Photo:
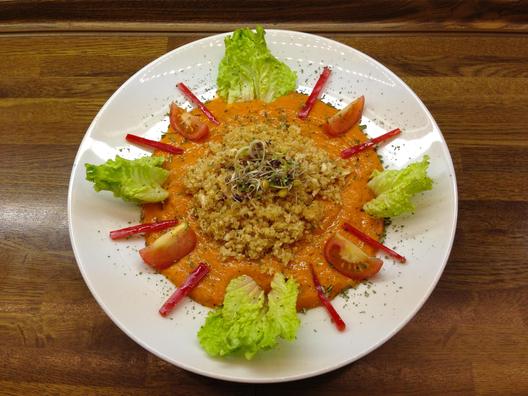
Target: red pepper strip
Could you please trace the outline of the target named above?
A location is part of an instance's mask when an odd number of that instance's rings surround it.
[[[307,118],[319,95],[330,75],[331,71],[328,67],[324,67],[323,71],[320,76],[307,100],[299,112],[298,117],[303,120]]]
[[[114,240],[127,237],[136,234],[140,233],[160,231],[171,227],[178,224],[179,220],[167,220],[163,221],[136,225],[118,230],[110,231],[110,238]]]
[[[200,108],[200,109],[208,119],[212,122],[217,125],[221,124],[220,123],[216,118],[209,110],[192,92],[185,84],[180,82],[177,86],[187,98],[197,106]]]
[[[145,146],[151,147],[160,150],[174,154],[182,154],[184,150],[182,148],[174,146],[160,142],[144,138],[131,134],[126,134],[126,140],[130,142]]]
[[[313,281],[319,298],[321,302],[324,306],[329,314],[332,320],[339,331],[344,331],[346,327],[345,323],[337,312],[334,308],[329,300],[326,296],[322,287],[314,271],[313,267],[311,267]]]
[[[377,249],[384,251],[395,258],[399,261],[403,263],[406,261],[406,258],[389,248],[365,234],[348,223],[344,223],[343,226],[344,230],[352,234],[362,241],[368,244]]]
[[[204,263],[200,263],[192,272],[187,278],[183,284],[176,290],[162,306],[159,311],[160,315],[166,317],[178,303],[194,289],[209,271],[209,267]]]
[[[378,137],[371,139],[366,142],[347,148],[341,151],[341,158],[345,159],[349,158],[353,155],[365,150],[383,141],[388,139],[401,133],[401,129],[397,128],[384,134]]]

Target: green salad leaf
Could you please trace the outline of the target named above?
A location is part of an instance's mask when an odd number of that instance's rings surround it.
[[[220,62],[217,81],[219,96],[229,103],[247,101],[254,99],[260,99],[266,102],[270,102],[279,97],[287,94],[295,90],[297,76],[287,65],[273,56],[266,45],[264,28],[258,26],[255,32],[248,28],[242,28],[235,31],[232,36],[225,38],[225,56]]]
[[[282,274],[276,273],[271,284],[271,290],[266,299],[265,293],[251,277],[245,275],[232,279],[226,289],[223,306],[209,313],[205,323],[198,332],[198,338],[201,345],[209,355],[215,357],[224,356],[234,353],[242,353],[249,361],[258,351],[272,348],[277,345],[279,337],[290,341],[295,339],[300,322],[297,316],[296,305],[298,286],[294,279],[286,280]]]
[[[412,163],[405,168],[400,170],[386,170],[382,172],[375,170],[372,175],[368,185],[376,194],[376,198],[366,203],[363,208],[369,215],[380,218],[394,217],[406,213],[414,211],[414,206],[411,200],[412,196],[420,192],[432,189],[433,181],[427,174],[427,170],[429,165],[429,158],[426,154],[421,162]]]
[[[164,162],[164,157],[158,156],[143,157],[135,160],[128,160],[116,155],[115,160],[109,160],[105,163],[100,165],[85,163],[86,171],[86,179],[94,183],[94,189],[97,191],[105,190],[112,191],[115,197],[119,197],[126,201],[137,203],[160,202],[168,197],[168,191],[162,188],[162,185],[168,177],[169,172],[161,167]]]

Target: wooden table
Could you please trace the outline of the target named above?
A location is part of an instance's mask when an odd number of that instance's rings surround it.
[[[241,10],[239,2],[183,3],[176,7],[158,1],[138,9],[130,2],[81,1],[71,8],[60,1],[0,3],[0,394],[235,394],[298,393],[307,394],[528,394],[528,28],[525,2],[480,2],[478,10],[461,1],[434,7],[428,2],[385,2],[365,8],[346,2],[301,2],[297,7],[251,1]],[[359,49],[391,68],[421,97],[437,121],[449,145],[457,173],[460,202],[458,228],[452,254],[437,288],[416,317],[389,342],[360,360],[337,371],[312,379],[279,385],[247,385],[217,381],[186,372],[149,354],[121,332],[100,309],[82,280],[70,246],[67,226],[66,201],[69,175],[76,150],[90,122],[108,97],[135,71],[167,51],[204,36],[242,26],[246,22],[316,32]]]

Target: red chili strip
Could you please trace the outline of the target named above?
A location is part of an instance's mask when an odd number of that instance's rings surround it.
[[[169,228],[178,224],[179,220],[167,220],[158,222],[141,224],[132,226],[117,230],[110,231],[110,238],[114,240],[124,238],[135,234],[159,231]]]
[[[397,135],[401,133],[401,129],[397,128],[378,137],[371,139],[366,142],[347,148],[341,151],[341,158],[346,159],[379,143]]]
[[[406,258],[367,235],[362,232],[348,223],[344,223],[343,226],[344,230],[352,234],[362,241],[377,249],[382,250],[395,258],[399,261],[403,263],[406,261]]]
[[[299,112],[298,117],[303,120],[307,118],[317,99],[322,89],[326,83],[331,73],[331,69],[325,66],[321,74],[312,91],[305,103]]]
[[[139,145],[151,147],[156,149],[174,154],[182,154],[184,150],[182,148],[144,138],[131,134],[126,134],[126,140],[132,143],[138,144]]]
[[[200,263],[191,273],[187,278],[183,284],[176,290],[162,306],[159,311],[160,315],[166,317],[178,303],[194,289],[209,271],[209,267],[204,263]]]
[[[313,281],[319,298],[321,302],[324,306],[329,314],[336,327],[339,331],[343,331],[346,329],[346,325],[340,316],[334,308],[328,298],[327,298],[314,270],[312,266],[311,268]]]
[[[221,124],[220,123],[216,118],[209,110],[192,92],[185,84],[180,82],[177,86],[187,98],[197,106],[200,108],[200,109],[208,119],[212,122],[217,125]]]

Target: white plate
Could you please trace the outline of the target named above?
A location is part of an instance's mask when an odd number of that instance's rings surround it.
[[[434,189],[417,197],[417,214],[397,219],[388,229],[386,243],[408,258],[408,264],[402,265],[387,259],[381,273],[368,285],[362,285],[349,293],[348,301],[340,296],[334,300],[334,305],[348,325],[346,332],[338,333],[321,307],[301,316],[302,324],[296,342],[283,342],[274,350],[259,354],[252,362],[237,358],[210,359],[198,344],[196,335],[208,310],[189,300],[176,309],[171,320],[162,318],[157,311],[174,287],[160,275],[153,273],[142,262],[136,251],[144,245],[142,238],[118,242],[109,240],[107,232],[139,221],[139,208],[112,197],[111,192],[96,193],[85,179],[85,163],[101,163],[119,154],[127,158],[134,158],[147,153],[124,142],[125,133],[135,133],[157,140],[168,125],[166,114],[170,102],[187,103],[174,85],[183,80],[202,100],[214,97],[217,66],[224,52],[223,34],[202,39],[174,50],[151,63],[134,75],[113,94],[94,119],[81,144],[73,166],[69,189],[68,206],[70,235],[74,252],[81,272],[94,297],[109,316],[126,334],[155,355],[182,368],[211,377],[242,382],[279,382],[315,376],[338,368],[356,360],[383,344],[410,320],[426,300],[435,286],[447,262],[455,232],[457,212],[457,194],[454,170],[447,146],[434,119],[420,100],[405,83],[381,64],[362,53],[342,44],[322,37],[291,31],[267,30],[266,40],[273,54],[297,71],[299,90],[308,93],[325,64],[334,69],[322,99],[341,107],[363,93],[367,97],[363,122],[368,124],[367,134],[374,136],[398,126],[404,134],[379,150],[386,167],[399,168],[428,154],[431,158],[430,174],[435,182]]]

